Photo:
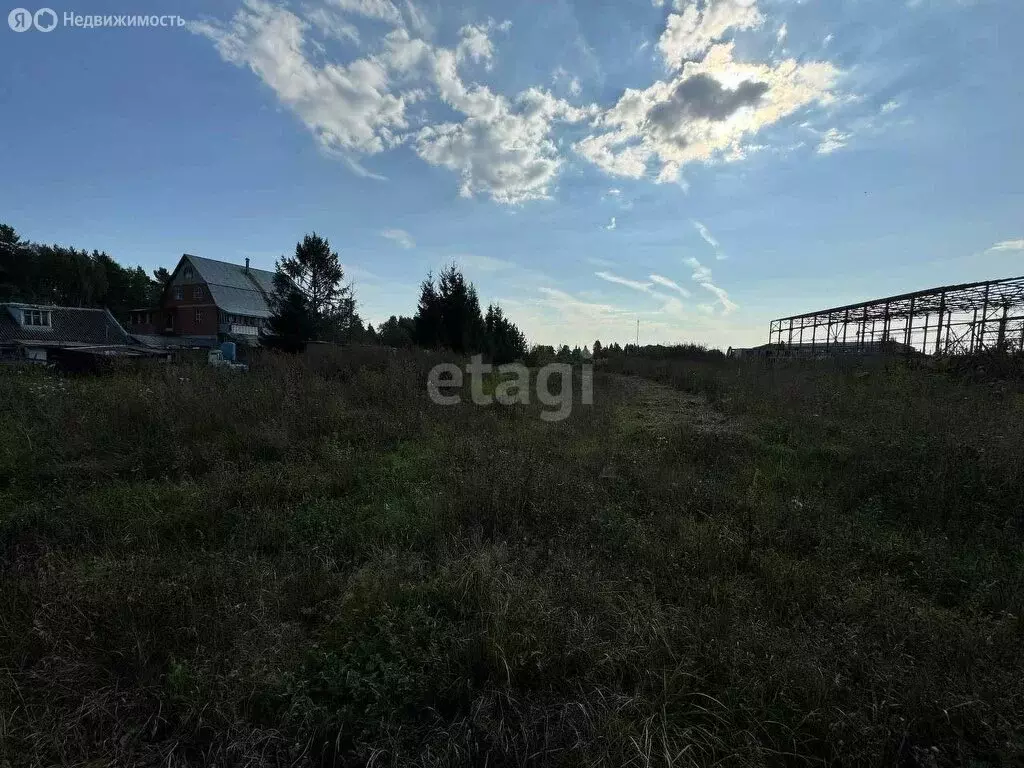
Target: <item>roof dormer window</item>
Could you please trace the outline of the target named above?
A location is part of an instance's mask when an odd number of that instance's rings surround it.
[[[42,327],[50,327],[50,312],[46,310],[30,309],[24,309],[23,326]]]

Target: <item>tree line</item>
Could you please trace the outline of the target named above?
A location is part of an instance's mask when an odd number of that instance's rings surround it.
[[[490,304],[484,313],[474,284],[468,280],[454,263],[443,268],[436,278],[429,273],[422,283],[414,316],[392,316],[375,330],[371,324],[364,328],[356,312],[352,286],[345,283],[341,261],[326,239],[314,233],[296,244],[294,256],[281,258],[276,264],[274,314],[271,320],[270,345],[296,350],[312,340],[345,340],[379,344],[396,348],[420,347],[430,349],[445,349],[464,354],[481,354],[496,364],[522,360],[534,365],[557,361],[570,363],[593,359],[611,359],[629,356],[656,359],[712,359],[724,357],[720,351],[695,344],[661,345],[612,344],[605,346],[597,339],[592,348],[540,345],[528,347],[526,337],[497,304]]]
[[[13,301],[79,307],[107,307],[120,321],[127,321],[130,310],[151,306],[157,303],[170,274],[162,267],[149,276],[141,267],[124,267],[104,251],[87,251],[65,246],[40,244],[23,239],[12,226],[0,223],[0,301]]]
[[[445,349],[464,354],[482,354],[494,362],[503,363],[524,358],[527,352],[526,337],[507,317],[500,306],[492,304],[483,313],[476,289],[454,264],[445,267],[436,278],[430,273],[422,283],[414,317],[392,316],[376,330],[369,324],[364,329],[358,315],[352,285],[346,282],[339,256],[326,238],[312,232],[297,244],[293,255],[277,260],[274,284],[275,292],[268,345],[289,350],[300,349],[311,341],[360,341],[399,348],[417,346],[429,349]]]

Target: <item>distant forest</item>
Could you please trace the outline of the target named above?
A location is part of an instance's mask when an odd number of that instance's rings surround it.
[[[164,285],[170,276],[166,269],[160,268],[150,275],[140,267],[124,267],[105,252],[81,250],[71,247],[41,244],[22,239],[11,225],[0,224],[0,301],[18,301],[80,307],[106,307],[122,322],[127,321],[130,310],[151,306],[158,302]]]

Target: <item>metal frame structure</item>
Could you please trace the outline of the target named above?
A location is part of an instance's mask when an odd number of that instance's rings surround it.
[[[1024,352],[1024,276],[1012,278],[941,287],[788,317],[771,321],[769,343],[784,347],[823,352],[862,351],[890,346],[895,350],[935,355],[967,354],[1000,347]]]

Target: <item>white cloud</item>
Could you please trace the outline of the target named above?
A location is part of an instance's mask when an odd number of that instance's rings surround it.
[[[411,28],[419,34],[425,37],[429,37],[433,35],[434,29],[424,13],[410,0],[405,0],[406,17]]]
[[[786,40],[788,33],[788,25],[784,22],[778,29],[776,35],[776,40],[778,44],[782,44]]]
[[[903,105],[897,100],[891,100],[882,105],[881,110],[880,110],[882,114],[887,114],[892,112],[898,109]]]
[[[995,244],[988,249],[990,251],[1024,251],[1024,239],[1019,239],[1015,240],[1009,240],[1000,242]]]
[[[832,153],[847,146],[848,141],[852,136],[848,133],[844,133],[835,128],[831,128],[823,135],[816,151],[818,154],[825,155]]]
[[[330,0],[330,4],[345,12],[371,19],[381,20],[397,26],[403,23],[401,12],[390,0]]]
[[[699,282],[711,279],[711,271],[702,265],[700,261],[694,257],[689,257],[684,261],[687,265],[694,269],[692,279]]]
[[[670,81],[657,81],[645,90],[627,89],[616,104],[595,121],[597,131],[573,145],[577,152],[609,174],[642,179],[651,165],[658,169],[657,182],[676,182],[682,167],[692,162],[735,161],[745,157],[745,141],[765,128],[812,104],[827,105],[834,100],[833,88],[839,72],[828,62],[799,62],[789,59],[768,64],[739,63],[733,59],[733,44],[715,44],[701,62],[690,62]]]
[[[827,47],[831,44],[835,37],[835,34],[829,33],[824,38],[822,43],[823,47]]]
[[[720,246],[719,242],[714,237],[705,225],[698,221],[692,221],[693,225],[700,235],[702,239],[715,249],[718,250]]]
[[[374,154],[398,143],[400,131],[408,127],[405,114],[406,99],[390,93],[388,72],[381,62],[371,58],[358,59],[345,66],[329,64],[319,68],[307,59],[304,35],[310,25],[291,12],[261,0],[248,0],[228,24],[202,22],[192,25],[192,30],[212,40],[221,56],[229,63],[250,68],[276,95],[279,101],[293,111],[313,133],[324,148],[345,153]]]
[[[585,301],[559,289],[542,286],[539,290],[543,298],[535,302],[541,307],[552,311],[561,321],[561,325],[578,329],[586,329],[587,335],[607,335],[610,330],[619,333],[627,329],[636,314],[630,310],[605,303]]]
[[[684,182],[679,173],[686,164],[737,161],[752,149],[749,138],[806,106],[831,104],[838,72],[829,62],[785,60],[765,63],[736,62],[732,43],[721,42],[731,33],[764,25],[755,0],[696,0],[684,8],[682,0],[676,0],[658,45],[672,75],[643,89],[627,89],[611,108],[578,107],[536,85],[509,96],[467,79],[463,69],[480,63],[489,69],[497,56],[492,33],[510,29],[509,21],[464,24],[452,49],[434,45],[421,37],[431,34],[429,22],[410,0],[327,0],[329,5],[297,13],[266,0],[245,0],[231,21],[193,23],[192,30],[210,39],[226,62],[252,70],[305,125],[324,148],[362,176],[383,178],[361,165],[364,158],[407,143],[423,161],[458,173],[463,197],[486,196],[499,203],[516,204],[549,197],[565,161],[559,125],[589,123],[588,133],[571,145],[577,153],[611,175],[640,178],[653,171],[658,182]],[[393,26],[373,52],[344,64],[321,60],[327,55],[314,34],[360,43],[359,30],[346,19],[357,16]],[[428,110],[411,113],[411,106],[437,98],[457,115],[434,123]],[[573,98],[582,94],[581,80],[559,67],[552,77]]]
[[[563,81],[568,83],[566,89],[571,96],[578,97],[582,92],[582,87],[581,82],[578,76],[571,76],[569,72],[562,66],[558,66],[552,73],[551,82],[553,86],[559,86]]]
[[[691,295],[690,291],[684,288],[674,281],[668,278],[655,274],[650,275],[650,280],[660,285],[676,291],[685,298],[689,298]]]
[[[306,19],[325,36],[342,41],[348,41],[358,45],[360,41],[359,31],[355,26],[347,21],[339,14],[321,7],[308,10],[306,14]]]
[[[425,161],[459,172],[462,178],[461,194],[466,197],[485,193],[497,202],[513,204],[549,197],[549,189],[563,163],[551,136],[552,124],[557,121],[574,122],[583,118],[585,113],[554,97],[548,92],[533,88],[521,93],[513,104],[483,86],[475,86],[473,91],[451,94],[447,101],[467,117],[462,123],[447,123],[424,128],[416,136],[416,151]]]
[[[702,264],[696,258],[690,257],[685,260],[685,263],[693,269],[692,279],[703,288],[716,296],[722,308],[723,313],[727,314],[737,309],[737,305],[730,300],[727,292],[712,282],[712,273],[710,269]]]
[[[649,293],[653,283],[647,282],[646,283],[628,279],[606,271],[599,271],[594,274],[605,281],[625,286],[638,291]]]
[[[658,43],[658,48],[661,53],[667,68],[674,71],[683,67],[684,63],[705,53],[715,41],[721,40],[731,30],[755,29],[763,25],[764,18],[756,7],[756,0],[705,0],[701,8],[695,3],[689,5],[680,13],[671,14],[667,20],[665,29]]]
[[[612,216],[609,224],[605,226],[605,229],[609,231],[615,230],[617,228],[617,224],[616,217]]]
[[[495,272],[508,270],[517,268],[516,264],[500,259],[483,255],[467,254],[460,254],[455,257],[455,261],[462,266],[469,270],[481,272]]]
[[[415,247],[415,241],[409,233],[401,229],[387,229],[380,232],[381,236],[394,242],[403,248],[410,249]]]
[[[466,197],[484,193],[500,203],[516,204],[549,196],[549,189],[563,162],[551,137],[552,125],[557,122],[578,122],[591,113],[577,108],[539,88],[529,88],[511,100],[481,84],[466,85],[458,71],[458,52],[431,46],[399,30],[387,36],[388,58],[400,72],[409,76],[420,75],[433,83],[441,100],[464,116],[465,120],[425,126],[414,134],[414,147],[418,155],[430,164],[450,168],[462,177],[461,194]],[[474,51],[483,55],[484,47],[477,41],[465,52]],[[508,29],[507,23],[493,28]],[[476,39],[479,28],[468,39]]]
[[[495,51],[487,34],[493,30],[508,31],[508,22],[463,27],[456,49],[441,48],[411,37],[396,6],[389,0],[331,0],[339,10],[392,23],[397,27],[384,38],[381,52],[344,65],[312,63],[305,37],[311,23],[264,0],[247,0],[230,23],[204,22],[193,26],[194,31],[211,39],[225,61],[252,69],[317,137],[322,146],[344,158],[357,174],[371,175],[354,156],[377,153],[410,139],[421,159],[461,174],[463,196],[486,194],[498,202],[514,204],[546,197],[563,161],[551,136],[554,122],[580,122],[597,109],[581,110],[539,88],[529,88],[511,100],[479,84],[465,84],[458,70],[459,61],[491,62]],[[445,103],[464,116],[465,120],[424,126],[411,132],[405,107],[426,97],[423,83]],[[327,17],[315,16],[321,27]]]
[[[487,26],[465,25],[460,30],[460,41],[456,49],[456,60],[460,62],[468,59],[477,62],[485,62],[489,69],[494,53],[494,48],[489,36],[489,31],[493,27],[493,23]]]

